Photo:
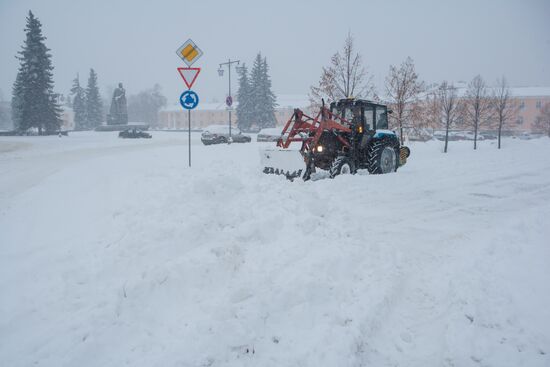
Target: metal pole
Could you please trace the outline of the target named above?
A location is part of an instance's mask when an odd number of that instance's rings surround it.
[[[238,64],[240,63],[240,60],[236,60],[232,61],[229,57],[228,62],[224,63],[220,63],[220,70],[223,66],[227,65],[229,74],[228,82],[229,84],[228,85],[229,97],[231,97],[231,65],[235,63]],[[231,112],[231,106],[228,106],[229,126],[229,138],[231,139],[232,135]],[[222,76],[223,72],[219,74]]]
[[[189,167],[191,167],[191,110],[188,110],[188,145],[189,155],[188,153],[189,159]]]
[[[231,97],[231,61],[232,60],[228,59],[229,77],[229,97]],[[228,106],[229,118],[229,134],[230,140],[232,136],[231,133],[231,106]]]

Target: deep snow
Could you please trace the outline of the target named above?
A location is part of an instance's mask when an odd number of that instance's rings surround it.
[[[442,142],[412,143],[409,163],[395,174],[346,176],[304,183],[261,173],[258,150],[264,143],[202,146],[194,133],[193,168],[187,168],[187,134],[153,132],[152,140],[121,140],[113,133],[74,133],[67,137],[0,138],[0,366],[546,366],[550,365],[550,149],[549,138],[526,141],[506,139],[500,152],[491,141],[480,142],[478,151],[472,151],[472,142],[451,142],[449,154],[442,154]]]

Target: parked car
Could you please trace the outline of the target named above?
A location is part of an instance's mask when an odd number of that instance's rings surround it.
[[[438,140],[443,141],[445,140],[445,131],[435,131],[433,135],[434,138]]]
[[[430,130],[423,128],[419,129],[417,129],[411,130],[408,134],[408,139],[411,141],[419,141],[424,142],[430,140],[434,138],[434,135]],[[443,135],[443,140],[444,138],[444,133]]]
[[[126,129],[128,130],[120,131],[118,137],[121,138],[133,138],[131,139],[138,138],[148,138],[146,139],[152,138],[152,135],[146,132],[142,131],[138,129]]]
[[[462,134],[465,140],[471,140],[473,141],[475,137],[474,132],[468,131],[464,132]],[[479,141],[481,140],[485,140],[484,136],[478,132],[477,136],[477,140]]]
[[[281,136],[282,129],[280,127],[278,128],[265,128],[260,130],[257,136],[257,141],[260,142],[276,142]]]
[[[230,140],[229,131],[229,127],[226,125],[211,125],[204,129],[201,135],[201,140],[203,144],[207,145],[228,143]],[[234,143],[246,143],[251,142],[251,137],[243,134],[238,128],[231,128],[231,141]]]
[[[449,141],[453,141],[464,140],[465,138],[463,132],[459,131],[449,131],[448,139]]]
[[[538,138],[542,137],[542,134],[538,133],[528,132],[522,132],[518,137],[523,140],[529,140]]]
[[[484,137],[485,140],[494,140],[498,138],[498,137],[497,133],[489,132],[481,132],[483,133],[479,133]]]

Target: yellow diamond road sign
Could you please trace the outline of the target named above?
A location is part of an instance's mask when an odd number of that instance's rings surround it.
[[[177,54],[186,64],[189,68],[194,63],[201,57],[203,53],[193,41],[189,38],[176,52]]]

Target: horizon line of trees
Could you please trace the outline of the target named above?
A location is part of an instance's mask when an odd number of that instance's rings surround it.
[[[322,68],[320,79],[317,84],[311,87],[309,96],[311,108],[318,108],[323,98],[327,103],[344,98],[361,98],[386,103],[392,112],[389,116],[390,127],[399,131],[401,142],[404,143],[405,130],[418,131],[427,128],[443,128],[445,132],[444,153],[448,150],[449,130],[453,128],[471,129],[474,135],[473,148],[477,150],[477,142],[480,129],[497,129],[499,150],[501,147],[501,136],[504,129],[517,119],[519,106],[512,98],[511,90],[504,76],[498,79],[493,87],[489,87],[480,75],[476,75],[467,85],[464,95],[458,95],[458,88],[448,81],[429,85],[420,79],[412,58],[408,57],[398,66],[390,65],[385,81],[385,97],[381,98],[376,92],[373,82],[373,76],[368,73],[361,54],[355,50],[353,37],[349,32],[342,50],[333,54],[327,67]],[[535,123],[535,128],[546,133],[550,138],[550,102],[543,107]]]
[[[468,85],[464,95],[458,95],[458,88],[447,81],[429,85],[422,81],[416,71],[413,59],[408,57],[398,66],[391,65],[385,80],[385,101],[394,112],[389,116],[390,127],[399,130],[402,143],[405,136],[405,130],[420,130],[427,127],[446,129],[444,152],[447,152],[449,130],[456,127],[471,129],[474,135],[474,149],[477,149],[478,134],[481,129],[498,129],[498,148],[500,149],[502,131],[516,120],[519,107],[512,98],[510,88],[504,76],[498,79],[494,87],[489,87],[480,75],[475,76]],[[52,56],[45,44],[46,37],[42,33],[42,25],[30,10],[26,22],[24,44],[16,57],[20,63],[12,91],[11,114],[15,130],[20,131],[36,128],[40,134],[55,132],[61,127],[61,95],[54,92]],[[355,48],[353,36],[348,32],[343,49],[332,56],[329,65],[323,68],[318,84],[310,88],[310,101],[312,106],[318,106],[323,98],[328,102],[351,97],[380,100],[373,85],[373,77],[368,71],[361,55]],[[253,127],[263,128],[275,126],[276,95],[272,92],[267,59],[258,52],[250,74],[245,64],[238,68],[239,84],[237,95],[237,125],[245,132]],[[106,111],[98,87],[97,73],[91,68],[86,89],[81,86],[78,72],[74,80],[67,103],[74,109],[75,130],[94,129],[103,122]],[[128,97],[128,110],[130,119],[156,124],[160,108],[166,105],[166,98],[161,94],[161,87],[157,84],[152,88]],[[541,111],[535,122],[535,128],[550,135],[550,102],[541,107]],[[0,119],[6,120],[5,111],[0,111]]]

